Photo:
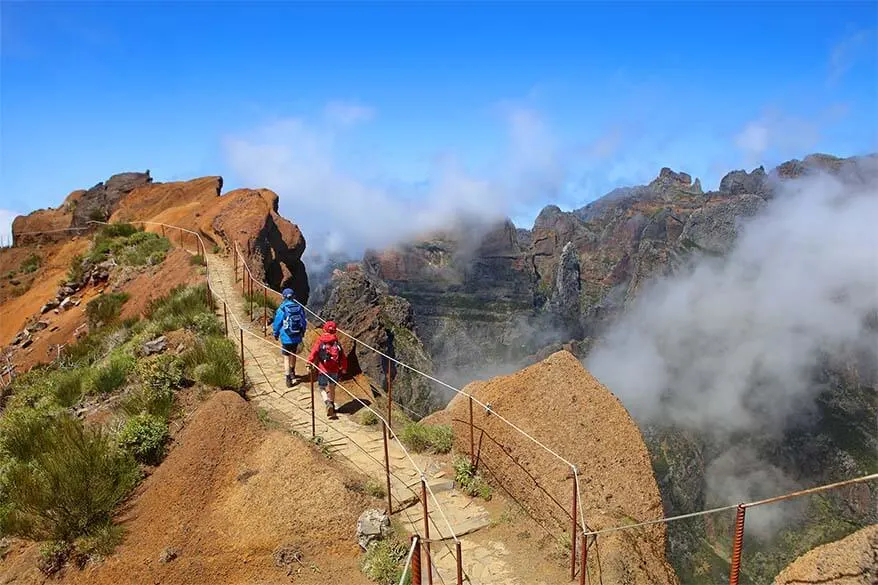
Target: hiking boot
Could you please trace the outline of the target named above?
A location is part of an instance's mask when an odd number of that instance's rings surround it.
[[[294,384],[292,375],[288,374],[286,376],[286,386],[289,388],[293,386]]]
[[[330,418],[335,418],[335,412],[334,405],[330,403],[327,403],[326,412],[327,417]]]

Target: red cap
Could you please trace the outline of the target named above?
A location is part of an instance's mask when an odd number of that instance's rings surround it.
[[[322,328],[324,332],[329,333],[335,333],[337,329],[337,324],[333,321],[330,320],[325,322]]]

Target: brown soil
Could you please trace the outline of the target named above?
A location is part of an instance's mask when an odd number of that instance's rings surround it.
[[[841,540],[818,547],[801,556],[783,570],[774,580],[774,585],[800,585],[813,584],[836,585],[873,585],[878,583],[878,525],[873,525],[862,529]]]
[[[176,247],[171,251],[163,262],[155,268],[145,270],[121,287],[124,291],[129,293],[130,297],[123,307],[120,318],[124,319],[142,315],[152,300],[166,296],[176,286],[187,284],[201,284],[205,283],[205,277],[198,272],[198,266],[191,263],[192,256],[187,252]]]
[[[59,285],[66,275],[71,260],[75,255],[84,252],[88,247],[89,239],[80,237],[71,240],[63,244],[13,248],[0,254],[5,270],[16,269],[22,259],[34,251],[43,257],[43,265],[34,273],[36,277],[30,289],[23,295],[12,298],[6,297],[0,305],[0,346],[8,344],[23,327],[31,316],[39,313],[40,308],[56,295]],[[16,264],[13,268],[5,268],[7,262]],[[20,254],[24,255],[18,260]]]
[[[654,478],[649,456],[638,427],[617,398],[588,372],[572,354],[561,350],[539,363],[513,374],[470,384],[465,390],[577,466],[580,472],[582,502],[586,521],[592,529],[661,518],[663,513],[659,491]],[[570,468],[476,404],[474,410],[475,443],[480,467],[494,484],[522,506],[549,531],[559,535],[570,530],[573,481],[568,476]],[[665,560],[666,531],[662,524],[638,531],[613,533],[599,540],[600,566],[609,583],[677,583],[676,576]],[[444,410],[427,418],[425,422],[453,424],[456,451],[469,453],[468,399],[457,395]],[[589,556],[597,564],[596,553]]]
[[[219,392],[201,406],[177,438],[169,456],[142,485],[132,503],[120,516],[127,533],[124,542],[109,559],[80,571],[69,568],[59,582],[71,584],[116,585],[123,583],[206,584],[342,583],[352,585],[368,583],[358,568],[359,548],[354,537],[357,518],[373,501],[344,488],[346,473],[298,439],[279,431],[265,431],[253,411],[235,392]],[[0,570],[0,582],[43,583],[32,563],[36,555],[32,548],[10,554]],[[294,562],[289,569],[275,567],[273,552],[281,545],[291,545],[302,552],[302,565]],[[178,549],[177,558],[167,563],[159,561],[163,551],[169,548]],[[15,574],[22,580],[7,581]]]

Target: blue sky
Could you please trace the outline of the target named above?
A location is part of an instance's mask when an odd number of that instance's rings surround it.
[[[311,245],[355,251],[435,227],[457,213],[510,215],[528,228],[542,205],[580,206],[617,186],[648,182],[663,165],[688,172],[712,189],[727,170],[774,164],[815,151],[846,155],[878,151],[878,2],[677,3],[326,2],[322,3],[96,2],[3,2],[0,23],[0,218],[58,204],[70,190],[89,187],[119,171],[150,169],[157,181],[221,174],[227,187],[269,187],[281,195],[281,212],[301,225]]]

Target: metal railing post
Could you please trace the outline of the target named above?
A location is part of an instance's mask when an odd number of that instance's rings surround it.
[[[580,570],[579,585],[586,585],[587,563],[588,541],[583,529],[582,536],[582,548],[580,561]]]
[[[183,233],[182,228],[178,228],[179,232],[180,240],[180,246],[185,252],[185,246],[184,237]]]
[[[387,425],[382,419],[383,442],[385,470],[386,480],[388,515],[392,515],[391,480],[389,461],[388,438],[388,432]]]
[[[309,364],[310,393],[311,411],[311,422],[312,438],[316,438],[315,408],[315,399],[314,386],[315,378],[313,365]]]
[[[225,335],[228,336],[228,323],[227,306],[225,301],[224,300],[223,305],[224,327]]]
[[[244,345],[243,338],[243,328],[239,328],[240,339],[241,353],[242,382],[242,390],[241,392],[243,396],[246,385],[245,370]]]
[[[475,470],[476,460],[474,438],[473,408],[473,398],[471,394],[469,397],[469,425],[470,447],[471,461],[471,465]]]
[[[424,547],[428,578],[428,584],[433,585],[430,543],[429,528],[429,518],[427,496],[426,480],[422,475],[421,480],[421,484],[424,530],[425,534],[424,541]]]
[[[746,507],[742,504],[737,505],[734,535],[733,548],[731,560],[730,572],[729,585],[738,585],[739,581],[740,570],[745,522],[745,513]]]
[[[387,425],[392,427],[392,390],[391,369],[392,363],[388,358],[387,363],[387,369],[386,373],[387,379]]]
[[[410,572],[411,570],[411,581],[412,585],[422,585],[421,553],[421,543],[419,537],[416,535],[412,535],[411,539],[414,547],[412,558]]]
[[[267,336],[268,323],[267,312],[267,287],[263,286],[263,328],[264,336]]]
[[[576,518],[577,514],[577,506],[578,502],[576,486],[576,480],[575,475],[572,477],[573,483],[572,520],[571,545],[571,554],[570,577],[571,582],[575,578],[577,559],[576,549],[577,541],[577,522]]]

